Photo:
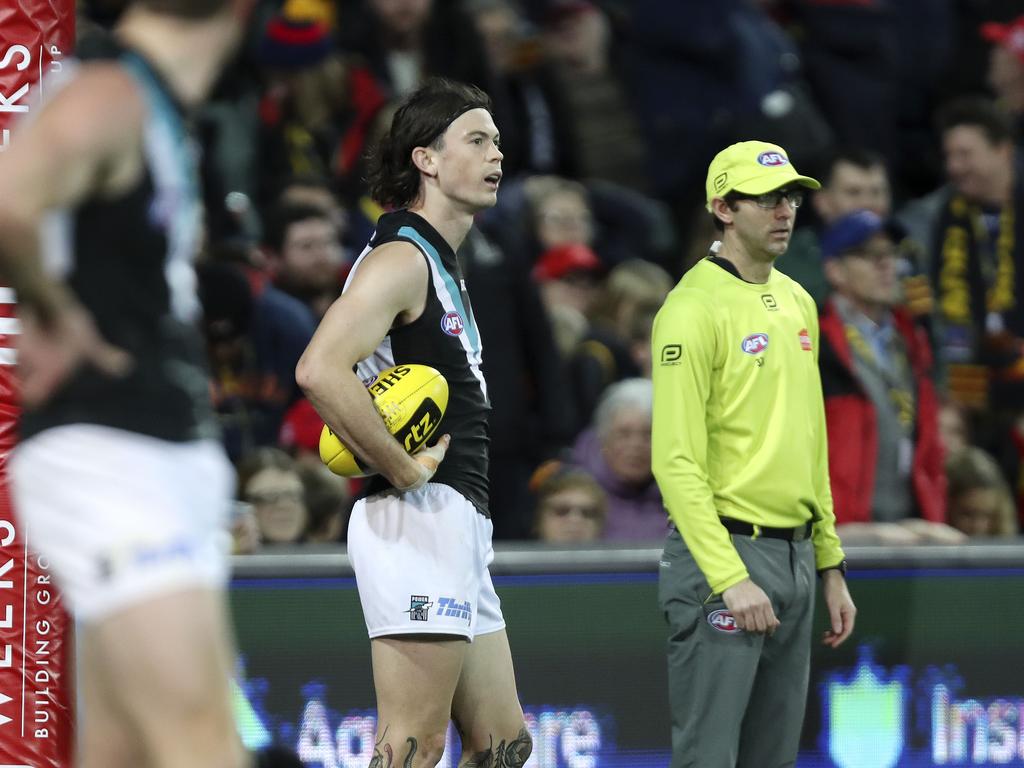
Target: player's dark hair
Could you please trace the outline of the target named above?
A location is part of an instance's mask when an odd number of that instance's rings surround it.
[[[390,127],[368,159],[369,165],[368,183],[372,198],[385,207],[404,207],[415,201],[420,192],[420,173],[412,161],[411,155],[414,148],[431,146],[438,150],[443,147],[443,135],[449,125],[462,114],[472,109],[481,108],[492,111],[490,97],[477,87],[441,78],[432,78],[403,101],[395,113]]]
[[[152,12],[170,16],[195,20],[208,18],[216,15],[225,9],[228,4],[228,0],[134,0],[136,5]]]
[[[274,251],[280,253],[283,248],[289,228],[297,222],[313,219],[330,219],[329,213],[322,208],[315,205],[304,203],[281,203],[274,208],[268,217],[265,228],[263,240],[265,245]]]
[[[938,112],[938,126],[942,135],[957,127],[968,126],[979,128],[984,134],[989,142],[994,145],[1001,144],[1013,140],[1014,132],[1012,120],[992,99],[984,96],[966,96],[958,98],[943,105]]]

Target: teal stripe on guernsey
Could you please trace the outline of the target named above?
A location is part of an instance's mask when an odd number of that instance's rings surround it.
[[[155,118],[167,130],[170,140],[174,143],[169,154],[180,159],[177,165],[182,182],[187,186],[187,191],[193,198],[198,199],[200,184],[195,166],[187,160],[191,150],[182,117],[147,65],[138,55],[132,52],[127,52],[121,56],[121,60],[131,72],[143,88],[147,96],[148,102],[156,112]]]
[[[411,227],[406,226],[400,228],[397,234],[414,241],[434,262],[456,309],[462,317],[472,351],[476,357],[480,355],[480,341],[474,318],[467,312],[462,300],[461,293],[453,278],[446,269],[439,253],[421,234]]]

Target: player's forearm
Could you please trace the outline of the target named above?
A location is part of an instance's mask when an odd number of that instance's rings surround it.
[[[345,445],[398,488],[408,487],[419,481],[423,470],[408,454],[388,431],[369,394],[359,378],[350,370],[334,371],[328,376],[312,372],[301,364],[297,372],[297,380],[308,398],[325,422]]]
[[[43,325],[48,325],[60,308],[67,305],[70,295],[66,287],[45,273],[39,254],[40,245],[36,227],[32,223],[0,214],[0,283],[14,289],[20,305],[24,308],[32,310]]]

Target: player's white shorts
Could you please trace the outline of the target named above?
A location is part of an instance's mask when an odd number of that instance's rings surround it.
[[[492,536],[493,526],[466,498],[448,485],[429,483],[418,490],[404,493],[388,492],[356,501],[350,517],[347,541],[349,556],[354,569],[362,608],[370,638],[406,634],[444,634],[469,639],[501,630],[506,626],[487,566],[493,559]]]
[[[25,441],[14,449],[10,466],[15,510],[25,526],[28,548],[46,558],[72,614],[81,621],[94,621],[160,594],[196,587],[224,588],[227,580],[230,542],[226,530],[229,507],[235,484],[234,472],[220,445],[213,441],[173,443],[122,430],[95,425],[76,424],[49,429]]]

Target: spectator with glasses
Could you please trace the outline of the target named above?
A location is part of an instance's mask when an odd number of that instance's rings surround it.
[[[582,543],[600,540],[604,530],[608,512],[608,496],[592,475],[581,469],[552,462],[538,470],[536,492],[537,502],[534,521],[535,534],[540,541],[553,544]]]
[[[263,447],[255,450],[240,461],[238,471],[238,486],[240,499],[252,505],[258,527],[260,543],[264,545],[295,544],[304,540],[309,522],[309,514],[306,503],[304,484],[296,461],[284,451],[269,447]]]
[[[823,234],[821,242],[825,274],[834,292],[825,306],[820,322],[822,337],[820,363],[828,433],[830,478],[838,532],[845,543],[903,545],[922,543],[951,543],[963,540],[963,535],[946,525],[946,478],[938,421],[939,404],[933,383],[931,349],[925,334],[906,310],[898,306],[897,245],[903,234],[898,226],[864,209],[839,218]]]

